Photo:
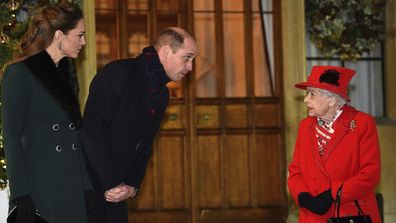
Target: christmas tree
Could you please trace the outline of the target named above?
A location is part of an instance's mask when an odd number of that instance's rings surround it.
[[[32,17],[39,10],[41,6],[58,2],[58,0],[1,0],[0,7],[0,73],[1,75],[5,65],[13,56],[15,52],[17,52],[20,40],[25,32]],[[1,134],[0,137],[0,189],[7,187],[6,163]],[[68,0],[71,2],[81,5],[81,0]],[[1,117],[0,119],[0,125],[1,123]]]

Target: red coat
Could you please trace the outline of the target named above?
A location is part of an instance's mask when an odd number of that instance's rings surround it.
[[[366,214],[370,215],[373,223],[380,223],[381,221],[375,197],[374,191],[380,179],[380,152],[378,139],[375,122],[372,117],[349,106],[345,106],[344,110],[340,116],[332,125],[335,130],[323,156],[320,156],[316,144],[315,131],[316,118],[308,117],[301,121],[299,129],[292,161],[289,166],[288,187],[293,198],[298,203],[297,199],[299,192],[308,192],[314,196],[330,188],[334,199],[338,190],[343,183],[341,202],[340,216],[357,215],[357,210],[353,201],[358,200],[361,207]],[[299,217],[299,223],[315,223],[326,222],[333,212],[334,204],[325,215],[318,215],[304,208],[300,208]]]

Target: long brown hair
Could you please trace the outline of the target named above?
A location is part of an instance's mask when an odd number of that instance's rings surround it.
[[[14,58],[5,65],[4,68],[8,65],[13,63],[18,62],[28,57],[38,53],[47,48],[51,43],[57,30],[60,30],[66,34],[71,30],[76,27],[78,21],[83,18],[83,14],[80,8],[76,5],[66,1],[61,1],[56,4],[51,4],[43,6],[40,12],[35,15],[32,19],[30,23],[27,31],[22,38],[20,44],[19,50],[16,54]]]

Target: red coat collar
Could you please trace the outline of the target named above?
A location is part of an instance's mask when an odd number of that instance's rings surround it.
[[[320,157],[317,147],[317,139],[315,136],[315,126],[318,120],[314,117],[312,117],[309,126],[309,130],[311,146],[311,151],[315,161],[322,171],[327,175],[326,171],[323,165],[330,155],[335,150],[337,146],[346,135],[350,132],[352,127],[356,123],[353,119],[357,113],[356,109],[348,105],[344,105],[343,112],[333,124],[334,133],[327,146],[324,154]]]

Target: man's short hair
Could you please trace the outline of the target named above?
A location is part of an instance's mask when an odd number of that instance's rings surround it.
[[[154,43],[154,47],[158,50],[162,47],[166,45],[169,45],[174,53],[179,49],[182,47],[185,38],[188,37],[187,33],[179,32],[175,30],[172,28],[168,28],[161,31],[156,40]]]

